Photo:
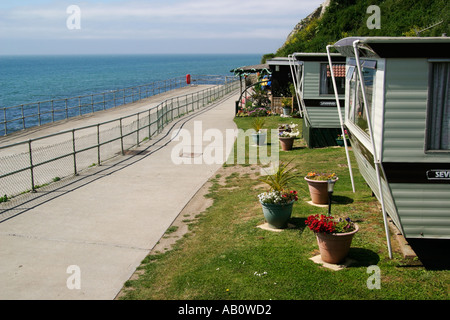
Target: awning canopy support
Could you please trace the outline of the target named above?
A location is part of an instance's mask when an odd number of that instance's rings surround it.
[[[304,112],[303,101],[301,101],[299,93],[302,85],[301,81],[301,77],[300,66],[295,64],[295,59],[293,55],[289,55],[288,58],[294,86],[295,90],[297,103],[299,107],[300,116],[303,117]]]
[[[340,104],[340,100],[338,96],[338,92],[336,83],[335,78],[330,52],[329,47],[330,49],[330,44],[326,47],[328,59],[331,75],[337,106],[339,119],[340,121],[340,125],[345,148],[348,165],[351,180],[353,193],[354,192],[355,194],[355,188],[353,175],[352,170],[351,162],[348,149],[347,140],[345,137],[345,133],[344,122],[342,118],[341,108]]]
[[[361,80],[365,78],[363,77],[359,54],[358,46],[359,40],[355,40],[353,43],[354,52],[358,71],[359,77],[359,82],[361,87],[363,99],[364,107],[367,117],[368,127],[371,139],[372,147],[373,149],[374,163],[376,171],[377,180],[380,197],[380,203],[381,203],[386,236],[388,248],[389,258],[392,259],[392,252],[391,245],[389,228],[387,218],[387,213],[385,209],[385,205],[380,173],[380,169],[383,170],[382,165],[377,152],[373,132],[371,116],[368,109],[368,105],[367,98],[365,92],[365,82]]]

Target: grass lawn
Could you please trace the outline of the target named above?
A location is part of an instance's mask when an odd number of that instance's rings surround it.
[[[292,227],[279,232],[268,231],[257,227],[265,222],[257,195],[266,190],[266,186],[258,181],[261,168],[257,165],[226,165],[211,179],[208,197],[214,200],[213,205],[189,222],[189,231],[169,251],[149,254],[138,269],[138,274],[126,283],[120,299],[131,300],[318,300],[350,299],[355,300],[397,300],[424,299],[443,300],[448,299],[450,272],[427,270],[415,261],[404,259],[394,239],[392,239],[394,258],[389,259],[380,206],[361,176],[353,159],[352,164],[355,181],[356,193],[352,191],[344,148],[334,147],[318,149],[306,149],[303,139],[296,139],[293,151],[280,152],[280,161],[290,161],[300,175],[290,186],[299,192],[300,198],[295,204],[291,222]],[[339,176],[333,199],[332,214],[350,217],[359,224],[360,230],[354,238],[349,256],[355,263],[341,271],[333,271],[313,262],[309,259],[319,253],[314,233],[305,227],[304,221],[310,214],[321,213],[326,214],[328,209],[314,206],[307,203],[310,199],[307,185],[303,178],[309,171],[333,171]],[[381,277],[380,289],[368,289],[368,282],[374,274],[367,269],[374,265],[379,268]],[[300,119],[267,117],[266,128],[276,128],[279,123],[293,121],[300,124]],[[244,130],[250,128],[252,118],[235,118],[237,125]]]

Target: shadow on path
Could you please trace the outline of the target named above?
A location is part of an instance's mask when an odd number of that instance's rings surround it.
[[[112,174],[143,160],[165,147],[175,139],[177,135],[170,136],[171,132],[178,126],[178,129],[183,128],[188,122],[202,114],[215,108],[234,93],[233,92],[228,94],[201,110],[184,116],[171,124],[166,132],[155,140],[149,140],[151,144],[143,148],[137,148],[126,151],[123,156],[114,158],[97,167],[93,167],[75,176],[64,178],[57,182],[52,183],[45,187],[38,189],[35,193],[30,192],[19,196],[1,204],[0,209],[0,224],[46,203]]]

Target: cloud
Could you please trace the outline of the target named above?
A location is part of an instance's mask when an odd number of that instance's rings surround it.
[[[36,0],[32,2],[27,0],[24,5],[10,5],[0,10],[0,39],[55,39],[141,39],[150,41],[154,39],[264,39],[272,40],[277,39],[284,40],[296,23],[305,17],[321,4],[323,0],[215,0],[178,0],[154,1],[134,0],[130,1],[120,0],[76,1]],[[66,25],[69,15],[66,11],[69,6],[75,4],[81,8],[81,30],[69,30]]]

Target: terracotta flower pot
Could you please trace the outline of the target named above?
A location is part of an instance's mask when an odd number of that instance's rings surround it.
[[[328,204],[328,198],[327,181],[312,180],[305,177],[306,182],[307,180],[312,201],[315,204]],[[336,178],[337,182],[338,178]]]
[[[292,150],[293,145],[294,141],[295,138],[287,137],[279,137],[280,143],[283,151],[287,151]]]
[[[351,232],[347,233],[325,234],[327,233],[316,233],[316,237],[320,252],[322,261],[333,264],[337,264],[343,261],[347,256],[349,252],[354,235],[359,231],[359,226],[355,224],[355,230]]]

